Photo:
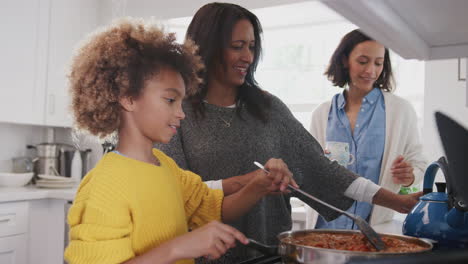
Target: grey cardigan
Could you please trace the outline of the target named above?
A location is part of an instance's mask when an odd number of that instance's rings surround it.
[[[303,190],[312,194],[319,198],[344,210],[348,209],[352,204],[353,200],[344,196],[345,190],[358,176],[326,158],[320,145],[293,115],[285,105],[277,98],[271,95],[272,104],[268,115],[269,119],[267,123],[260,121],[247,112],[245,108],[240,108],[240,118],[236,113],[236,109],[220,107],[205,103],[205,118],[196,118],[190,103],[185,100],[183,107],[186,117],[181,123],[181,127],[169,144],[157,144],[156,147],[160,149],[175,160],[180,167],[190,170],[200,175],[204,181],[224,179],[234,176],[246,174],[257,169],[252,161],[265,163],[271,158],[280,158],[284,160],[293,174],[296,181]],[[267,244],[274,245],[278,243],[276,236],[281,232],[292,229],[291,210],[289,202],[290,196],[295,196],[307,203],[327,219],[331,220],[339,216],[337,213],[297,193],[292,193],[288,195],[273,195],[265,197],[240,219],[229,224],[240,230],[248,237]],[[237,246],[216,263],[237,263],[257,255],[252,251],[242,246]],[[225,121],[231,121],[231,127],[225,127]]]

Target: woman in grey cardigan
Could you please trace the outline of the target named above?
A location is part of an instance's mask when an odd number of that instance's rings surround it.
[[[295,180],[302,189],[325,201],[345,210],[357,199],[363,199],[356,195],[356,189],[365,186],[358,176],[326,158],[319,144],[293,116],[286,106],[276,97],[260,89],[255,80],[254,75],[261,51],[261,26],[256,16],[247,10],[237,5],[224,3],[212,3],[204,6],[196,13],[188,29],[186,37],[194,41],[199,47],[199,54],[207,67],[199,75],[204,81],[199,93],[189,97],[184,103],[183,107],[186,117],[181,123],[178,133],[169,144],[157,146],[175,160],[180,167],[188,169],[198,174],[206,181],[218,180],[226,195],[237,191],[251,179],[255,173],[263,173],[254,166],[253,161],[265,162],[271,157],[283,158],[293,174]],[[277,244],[276,234],[291,229],[291,211],[289,200],[291,196],[295,196],[306,202],[327,219],[332,220],[340,215],[295,193],[272,195],[264,198],[240,220],[229,223],[251,238],[267,244]],[[376,186],[369,189],[374,195],[369,195],[372,202],[402,212],[407,212],[416,202],[415,196],[399,196]],[[237,246],[220,259],[216,263],[236,263],[254,257],[257,253],[243,246]]]

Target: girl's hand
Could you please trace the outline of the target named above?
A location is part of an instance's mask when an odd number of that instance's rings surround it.
[[[413,173],[413,168],[411,164],[405,161],[403,156],[399,155],[394,161],[391,168],[391,172],[393,181],[395,184],[399,184],[405,186],[410,186],[414,181],[415,177]]]
[[[279,159],[271,158],[273,159],[268,160],[264,167],[268,172],[268,173],[262,170],[258,170],[258,172],[254,180],[262,183],[262,185],[268,193],[275,192],[286,192],[288,184],[298,187],[298,186],[292,177],[292,173],[289,171],[288,167],[283,160]]]
[[[223,255],[229,248],[235,247],[237,240],[244,244],[248,244],[248,239],[238,230],[228,225],[215,221],[213,221],[205,225],[186,234],[176,238],[172,241],[174,246],[175,253],[174,253],[177,259],[189,259],[204,256],[210,259],[216,259]]]

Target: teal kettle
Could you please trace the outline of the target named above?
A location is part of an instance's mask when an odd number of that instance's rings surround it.
[[[436,113],[436,121],[444,150],[447,158],[443,157],[429,165],[425,172],[423,186],[423,195],[418,203],[407,216],[403,224],[403,234],[416,237],[427,238],[437,241],[440,248],[468,248],[468,205],[467,201],[468,195],[468,131],[451,119],[440,113]],[[436,174],[439,169],[443,172],[446,182],[446,191],[443,183],[436,183],[437,188],[437,192],[433,191],[434,180]]]

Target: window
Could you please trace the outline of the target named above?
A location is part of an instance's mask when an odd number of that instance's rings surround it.
[[[328,64],[330,58],[342,37],[357,27],[316,0],[305,2],[252,10],[258,16],[264,30],[263,39],[264,52],[263,57],[257,68],[256,79],[262,88],[277,96],[286,103],[296,117],[308,130],[312,112],[318,104],[331,99],[333,95],[342,91],[342,89],[333,87],[323,74]],[[410,101],[415,108],[419,119],[419,125],[422,127],[424,83],[424,62],[403,59],[391,51],[391,57],[396,83],[396,94]],[[182,41],[191,18],[180,18],[167,21],[168,29],[176,33],[180,41]]]

